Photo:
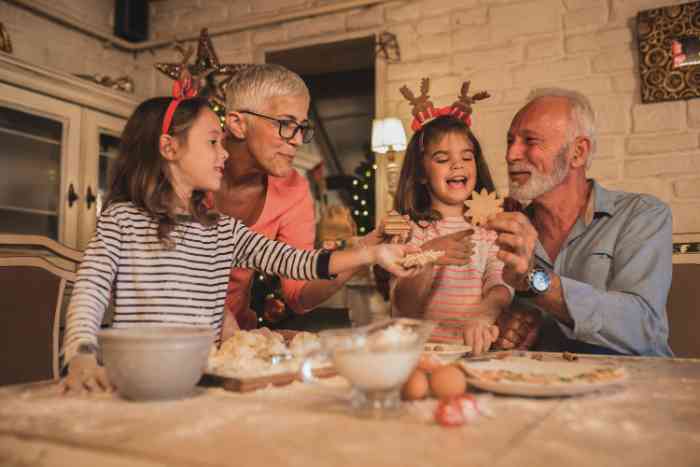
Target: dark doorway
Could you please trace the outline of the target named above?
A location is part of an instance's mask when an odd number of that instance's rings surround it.
[[[328,174],[352,174],[359,165],[366,160],[370,145],[371,128],[374,115],[375,101],[374,36],[266,53],[266,62],[280,64],[300,74],[310,89],[312,100],[310,113],[317,128],[317,138],[325,161]]]

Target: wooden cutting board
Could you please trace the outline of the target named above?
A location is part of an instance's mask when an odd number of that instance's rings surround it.
[[[301,378],[298,372],[288,372],[256,377],[235,377],[206,373],[203,376],[199,384],[205,386],[216,386],[234,392],[249,392],[264,388],[270,385],[278,386],[282,386],[290,384],[295,381],[300,381]],[[335,368],[331,366],[311,370],[313,375],[318,378],[325,378],[332,377],[337,375]],[[289,344],[293,338],[299,331],[282,329],[277,329],[273,331],[280,334],[284,337],[286,343]]]
[[[248,392],[257,390],[271,385],[278,386],[282,386],[290,384],[295,381],[300,381],[301,378],[298,372],[290,373],[292,372],[255,377],[246,377],[244,378],[225,376],[207,373],[204,374],[199,384],[205,386],[214,386],[221,387],[226,390],[236,392]],[[336,376],[337,373],[334,367],[325,367],[311,370],[316,378],[326,378]]]

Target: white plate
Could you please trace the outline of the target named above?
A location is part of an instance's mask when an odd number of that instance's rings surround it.
[[[622,383],[627,380],[627,373],[623,367],[583,362],[579,360],[573,361],[550,357],[543,360],[536,360],[528,356],[510,356],[503,359],[494,359],[486,361],[465,361],[459,362],[469,374],[468,379],[469,384],[481,389],[502,394],[525,396],[537,396],[542,397],[575,395],[595,391]],[[507,376],[499,380],[485,379],[485,374],[480,372],[499,370],[509,371],[514,380]],[[606,379],[597,380],[590,378],[594,373],[602,371]],[[532,381],[519,381],[519,378],[532,379]]]
[[[442,359],[456,359],[463,356],[472,350],[470,346],[456,344],[440,343],[426,343],[424,346],[424,353],[439,357]]]

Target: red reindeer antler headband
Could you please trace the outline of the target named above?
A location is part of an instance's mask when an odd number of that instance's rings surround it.
[[[415,97],[412,91],[405,85],[400,88],[400,93],[413,105],[412,114],[414,118],[411,124],[411,128],[416,132],[422,129],[425,124],[440,116],[452,116],[465,122],[467,126],[471,126],[472,105],[477,101],[490,97],[489,93],[485,91],[478,92],[470,97],[469,94],[470,81],[465,81],[462,85],[458,99],[451,106],[435,108],[428,95],[429,87],[429,78],[423,78],[421,81],[421,96]]]
[[[174,81],[172,89],[173,99],[166,110],[162,125],[162,134],[168,134],[174,114],[179,104],[185,100],[197,96],[198,92],[198,79],[197,83],[193,80],[192,75],[188,69],[187,63],[193,52],[191,47],[185,51],[180,45],[176,46],[183,56],[182,65],[179,77]]]

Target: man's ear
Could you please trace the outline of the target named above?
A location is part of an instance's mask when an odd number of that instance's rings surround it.
[[[245,139],[247,133],[249,128],[247,120],[244,117],[242,113],[234,111],[227,113],[225,121],[228,131],[236,138],[241,140]]]
[[[573,168],[585,167],[589,157],[590,157],[591,142],[589,138],[585,137],[578,137],[574,139],[573,150],[573,154],[571,162]]]
[[[159,150],[162,157],[169,161],[173,161],[176,159],[177,153],[179,146],[177,139],[172,136],[167,134],[160,135],[159,144]]]

